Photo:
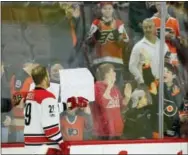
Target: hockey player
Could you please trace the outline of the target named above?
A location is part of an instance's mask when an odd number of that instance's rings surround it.
[[[24,114],[25,120],[24,136],[25,146],[28,150],[30,154],[34,153],[39,154],[61,154],[61,150],[65,149],[64,145],[62,135],[61,135],[59,123],[60,123],[60,118],[59,111],[62,111],[63,107],[63,104],[58,104],[53,94],[46,90],[50,85],[50,81],[48,72],[46,68],[40,65],[33,69],[31,74],[36,87],[35,88],[35,89],[27,93],[21,93],[21,97],[17,94],[13,96],[17,99],[17,105],[19,103],[20,99],[24,100],[25,106]],[[89,102],[85,99],[81,98],[82,99],[70,100],[71,108],[72,108],[76,107],[78,103]],[[44,145],[48,145],[48,147],[40,147]],[[19,96],[20,97],[18,100],[17,97]],[[59,105],[59,110],[58,108]]]

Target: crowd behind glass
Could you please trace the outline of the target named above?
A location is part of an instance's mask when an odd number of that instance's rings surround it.
[[[159,101],[159,76],[160,52],[164,52],[165,63],[164,68],[164,138],[188,138],[188,99],[186,95],[188,85],[187,74],[182,64],[178,58],[177,53],[188,47],[188,3],[182,2],[167,2],[165,37],[165,43],[160,41],[161,7],[161,2],[48,2],[2,2],[2,39],[1,48],[2,53],[1,76],[1,88],[2,92],[1,99],[1,107],[8,110],[2,112],[1,127],[2,125],[2,142],[23,142],[24,118],[23,109],[25,105],[21,104],[11,109],[11,100],[12,94],[16,91],[29,91],[33,82],[31,76],[31,70],[38,64],[46,66],[49,70],[52,83],[59,83],[59,70],[63,69],[87,67],[91,72],[95,80],[95,102],[90,103],[86,108],[80,108],[70,109],[62,113],[60,122],[63,136],[66,141],[101,140],[155,139],[159,138],[158,109]],[[160,44],[164,44],[164,51],[160,51]],[[57,100],[61,103],[61,96]]]

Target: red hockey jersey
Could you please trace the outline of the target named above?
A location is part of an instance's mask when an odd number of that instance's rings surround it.
[[[107,87],[108,86],[104,83],[105,82],[99,81],[95,83],[95,97],[96,101],[92,106],[92,111],[94,127],[94,131],[97,136],[121,136],[123,131],[124,124],[122,119],[121,112],[122,102],[123,98],[120,92],[117,87],[114,86],[111,91],[111,95],[112,99],[110,100],[107,99],[103,97],[103,95]]]

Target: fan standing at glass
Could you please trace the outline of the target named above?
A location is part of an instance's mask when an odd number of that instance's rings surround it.
[[[129,41],[129,38],[125,29],[124,24],[121,20],[117,19],[115,19],[113,15],[114,13],[113,3],[111,2],[100,2],[102,17],[94,20],[92,23],[88,36],[86,39],[87,44],[94,47],[93,66],[95,71],[99,65],[105,63],[110,63],[114,65],[117,77],[116,84],[120,87],[122,86],[123,74],[122,76],[123,66],[123,49]]]

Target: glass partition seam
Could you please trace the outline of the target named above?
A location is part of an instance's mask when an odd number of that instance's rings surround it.
[[[163,112],[164,104],[163,106],[164,92],[164,82],[163,84],[164,78],[163,79],[164,69],[164,58],[165,42],[165,30],[166,14],[167,10],[166,6],[166,2],[161,2],[161,15],[160,19],[161,17],[160,34],[160,46],[159,53],[160,51],[159,60],[160,60],[159,63],[159,85],[160,83],[159,88],[159,117],[158,121],[159,125],[159,134],[160,138],[163,138],[164,137],[163,133],[164,131],[164,127],[163,123],[164,119]]]

